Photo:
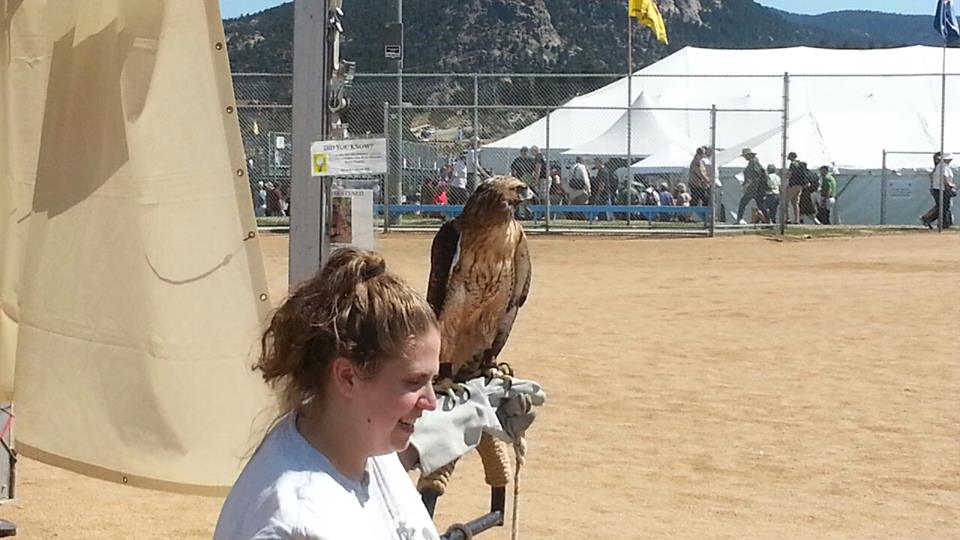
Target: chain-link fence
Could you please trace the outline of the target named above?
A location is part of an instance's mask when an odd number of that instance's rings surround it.
[[[593,230],[645,228],[666,231],[704,232],[712,222],[720,226],[784,221],[816,223],[829,205],[832,224],[916,224],[920,206],[927,204],[925,161],[916,159],[890,164],[874,149],[869,156],[852,155],[866,148],[910,148],[935,150],[940,128],[902,102],[904,87],[927,101],[938,98],[940,75],[858,75],[866,84],[843,85],[837,75],[714,75],[710,76],[589,74],[403,74],[357,74],[349,108],[342,117],[352,137],[385,137],[389,144],[388,174],[375,180],[377,210],[383,227],[434,227],[459,212],[461,203],[476,183],[491,174],[514,174],[525,178],[538,197],[521,215],[529,228]],[[285,216],[291,163],[291,75],[236,74],[235,86],[250,174],[253,201],[259,216]],[[661,104],[681,102],[674,93],[707,88],[710,100],[721,105],[713,115],[707,102],[698,107],[669,107]],[[789,149],[801,149],[798,159],[807,168],[800,180],[785,158]],[[755,153],[766,174],[763,179],[748,168],[743,149]],[[852,145],[843,140],[851,126],[862,126],[859,138],[870,138],[870,144]],[[856,113],[858,100],[872,100],[884,114]],[[829,91],[832,102],[811,107],[812,95]],[[837,148],[859,166],[849,167],[834,162]],[[829,174],[835,183],[834,192],[823,196],[822,180]],[[702,164],[710,177],[704,185],[694,172]],[[700,147],[714,148],[700,162],[694,157]]]

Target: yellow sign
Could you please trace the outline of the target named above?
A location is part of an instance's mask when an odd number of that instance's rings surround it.
[[[324,152],[316,152],[312,154],[313,170],[311,174],[315,176],[324,174],[328,172],[328,153]]]

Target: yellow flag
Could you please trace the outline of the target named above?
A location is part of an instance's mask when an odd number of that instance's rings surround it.
[[[657,6],[653,0],[629,0],[629,15],[637,19],[640,24],[648,27],[655,33],[656,39],[665,44],[668,43],[666,28],[663,18]]]

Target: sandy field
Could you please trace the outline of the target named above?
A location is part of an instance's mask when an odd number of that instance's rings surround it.
[[[675,239],[533,237],[534,285],[503,356],[522,376],[543,382],[550,397],[530,435],[531,453],[522,477],[521,538],[582,539],[686,538],[691,539],[960,539],[960,234],[917,233],[894,235],[778,241],[757,236]],[[0,506],[0,516],[16,521],[24,539],[210,539],[221,499],[159,493],[90,479],[25,459],[18,466],[18,500]],[[441,500],[437,517],[440,527],[484,513],[488,496],[475,455],[462,462],[448,495]],[[422,289],[426,283],[430,235],[396,234],[378,239],[389,266]],[[287,237],[267,234],[262,241],[272,291],[277,299],[286,289]],[[489,540],[510,538],[508,527],[480,535]]]

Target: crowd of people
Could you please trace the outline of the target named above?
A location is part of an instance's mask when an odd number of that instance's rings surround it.
[[[453,204],[460,205],[465,203],[470,193],[472,193],[479,181],[490,176],[490,172],[486,170],[480,165],[478,153],[475,149],[467,149],[460,152],[453,161],[440,167],[437,175],[427,178],[421,186],[420,199],[422,204]]]
[[[510,164],[509,173],[525,182],[534,194],[533,204],[569,205],[602,205],[625,204],[670,205],[690,206],[693,198],[683,183],[671,188],[666,184],[646,183],[638,189],[621,182],[611,164],[612,160],[595,158],[589,163],[581,157],[577,157],[574,164],[565,171],[559,163],[548,164],[538,146],[522,147]],[[474,150],[465,150],[454,162],[441,167],[437,176],[428,179],[421,185],[420,200],[427,204],[463,204],[478,182],[491,174],[481,166]],[[572,219],[588,219],[583,213],[573,212],[564,216]],[[613,219],[609,212],[602,212],[593,217],[602,220]],[[618,167],[625,165],[625,160],[621,162],[612,163]],[[665,214],[661,219],[668,219]]]
[[[289,194],[281,187],[269,181],[266,182],[260,181],[257,184],[257,189],[253,190],[255,216],[259,217],[274,217],[289,216]]]
[[[836,203],[837,191],[837,183],[832,166],[822,165],[817,171],[810,170],[806,162],[799,160],[796,152],[790,152],[787,157],[789,164],[786,172],[787,184],[784,194],[787,206],[784,212],[788,223],[832,224],[834,218],[831,213]],[[777,173],[777,168],[773,163],[764,167],[750,148],[744,148],[740,155],[748,162],[742,173],[742,194],[738,207],[736,219],[739,224],[746,224],[744,212],[752,200],[756,206],[751,221],[755,223],[777,223],[782,180]]]
[[[522,147],[509,166],[510,174],[524,181],[534,192],[534,204],[583,205],[708,206],[714,190],[719,184],[711,179],[710,168],[713,150],[706,146],[696,148],[686,175],[686,182],[665,182],[656,175],[624,180],[617,174],[626,164],[624,160],[597,158],[588,161],[579,156],[566,171],[559,163],[548,163],[538,146]],[[793,152],[788,153],[788,166],[782,179],[776,164],[763,165],[751,148],[741,150],[741,157],[748,163],[738,177],[742,190],[735,218],[736,223],[778,223],[780,206],[784,204],[783,214],[787,224],[829,225],[838,222],[834,210],[838,196],[837,171],[833,164],[811,168]],[[478,182],[491,174],[481,166],[476,150],[462,151],[454,161],[441,167],[438,175],[425,181],[421,189],[421,201],[426,204],[463,204]],[[920,218],[922,223],[931,229],[940,218],[942,199],[944,228],[953,226],[951,202],[958,192],[951,167],[952,154],[936,152],[933,157],[934,167],[930,174],[930,190],[935,205]],[[636,214],[639,219],[693,221],[693,213],[662,212],[650,215]],[[564,218],[609,220],[623,218],[605,210],[588,214],[581,212],[566,212]],[[756,207],[747,215],[751,203]]]

